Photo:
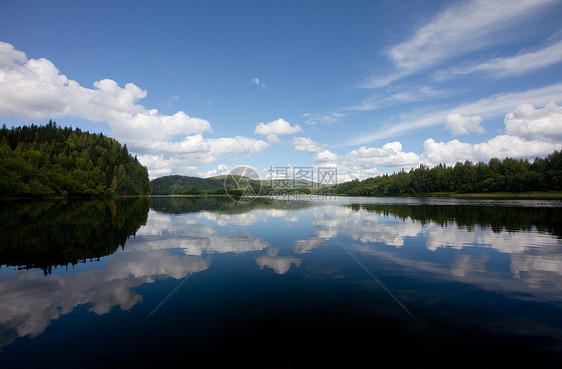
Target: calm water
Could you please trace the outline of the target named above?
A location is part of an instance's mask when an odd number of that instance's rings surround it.
[[[319,367],[402,365],[429,367],[465,365],[534,367],[560,364],[562,357],[562,207],[561,201],[339,198],[335,201],[268,201],[264,198],[242,204],[218,198],[161,198],[112,201],[0,202],[0,367],[156,367],[179,362],[184,366]]]

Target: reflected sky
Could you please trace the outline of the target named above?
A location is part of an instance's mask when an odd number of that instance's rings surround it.
[[[173,288],[167,281],[179,281],[190,278],[186,283],[194,286],[201,282],[190,276],[207,275],[214,280],[220,280],[225,268],[239,265],[238,275],[245,273],[259,279],[282,278],[296,286],[311,280],[335,281],[363,285],[366,292],[378,289],[367,274],[342,251],[346,247],[402,301],[416,314],[425,306],[451,303],[446,295],[428,299],[422,288],[437,283],[459,283],[481,291],[491,291],[513,299],[552,304],[558,310],[562,301],[562,254],[560,230],[551,224],[552,218],[559,216],[560,205],[557,201],[517,202],[515,207],[527,209],[538,218],[500,226],[496,220],[509,217],[514,201],[480,201],[437,199],[380,199],[342,198],[337,201],[319,202],[264,202],[239,210],[235,204],[199,205],[190,210],[177,211],[191,205],[180,201],[174,204],[176,210],[167,212],[171,204],[163,205],[153,198],[146,222],[129,238],[124,246],[105,258],[98,267],[46,275],[40,270],[19,270],[4,266],[0,281],[0,312],[1,346],[7,346],[22,337],[34,338],[44,334],[51,324],[81,306],[98,317],[117,311],[134,312],[136,306],[150,312]],[[145,301],[146,286],[153,286],[160,296]],[[460,215],[469,213],[477,218],[460,220]],[[550,327],[544,331],[559,333],[561,328]],[[389,309],[397,307],[387,298]],[[175,304],[173,297],[165,304]]]

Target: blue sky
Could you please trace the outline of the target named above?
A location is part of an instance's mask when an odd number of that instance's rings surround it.
[[[43,124],[52,118],[59,123],[113,136],[130,148],[148,168],[151,178],[172,174],[207,176],[225,174],[238,165],[251,165],[265,178],[271,166],[337,166],[339,181],[368,177],[419,166],[510,157],[534,158],[562,148],[562,1],[320,1],[243,2],[219,1],[159,2],[127,1],[75,2],[1,2],[0,7],[0,116],[6,125]]]

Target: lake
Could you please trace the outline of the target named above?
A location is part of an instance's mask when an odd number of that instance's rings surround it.
[[[460,365],[540,367],[562,362],[562,202],[554,200],[511,200],[432,198],[294,198],[289,201],[260,198],[240,203],[226,198],[155,197],[106,200],[3,201],[0,205],[0,367],[163,367],[179,362],[184,366],[299,367],[337,367],[405,365],[416,367],[448,367]]]

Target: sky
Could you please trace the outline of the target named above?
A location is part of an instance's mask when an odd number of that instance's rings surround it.
[[[8,127],[31,123],[42,125],[53,119],[59,124],[115,137],[148,168],[150,179],[175,174],[206,177],[225,174],[242,164],[253,167],[263,179],[288,167],[337,168],[338,182],[371,177],[425,165],[452,164],[464,160],[488,162],[492,157],[536,158],[562,149],[562,0],[379,1],[208,1],[4,1],[0,3],[0,122]]]

